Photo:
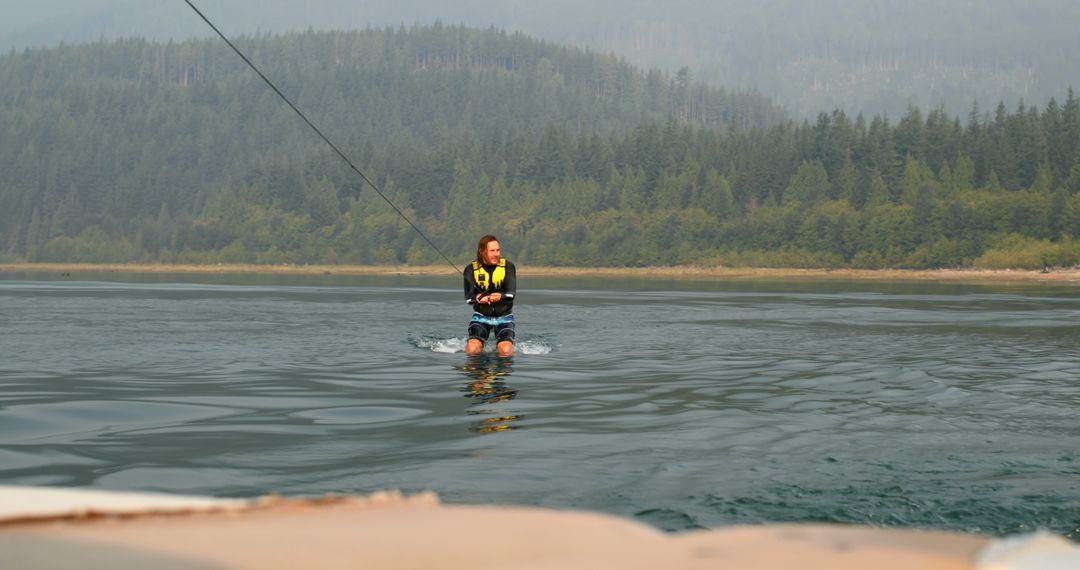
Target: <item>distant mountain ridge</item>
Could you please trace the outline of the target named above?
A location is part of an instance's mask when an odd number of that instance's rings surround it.
[[[673,73],[686,66],[693,78],[730,89],[756,89],[797,116],[810,117],[839,108],[853,114],[902,116],[911,104],[929,109],[942,105],[949,114],[965,114],[975,101],[990,109],[1001,99],[1010,109],[1019,103],[1061,99],[1080,72],[1080,35],[1074,32],[1080,17],[1080,3],[1063,0],[937,2],[932,0],[765,0],[749,3],[738,0],[681,0],[659,3],[630,0],[596,0],[585,4],[563,0],[535,3],[520,0],[416,1],[405,3],[382,0],[313,0],[298,11],[296,3],[283,0],[217,0],[202,7],[229,33],[349,28],[436,22],[499,27],[560,43],[613,52],[642,68],[659,67]],[[26,8],[0,25],[0,48],[76,43],[114,37],[185,38],[210,34],[183,2],[132,0],[54,0]]]

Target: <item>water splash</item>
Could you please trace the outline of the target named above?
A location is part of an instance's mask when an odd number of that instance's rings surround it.
[[[418,348],[427,349],[439,353],[453,353],[464,352],[468,337],[456,337],[444,338],[432,336],[424,336],[411,339],[411,343]],[[516,341],[516,352],[528,355],[540,355],[549,354],[555,348],[551,344],[538,340]],[[488,342],[484,351],[494,351],[494,343]]]
[[[442,353],[450,353],[463,352],[468,338],[462,337],[442,338],[425,336],[411,339],[412,344],[419,348],[425,349],[429,349],[433,352]]]
[[[517,350],[523,354],[532,355],[541,355],[550,353],[553,349],[553,346],[542,341],[531,340],[517,342]]]

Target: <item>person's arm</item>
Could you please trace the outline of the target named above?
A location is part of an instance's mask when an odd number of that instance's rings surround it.
[[[477,302],[477,296],[479,292],[472,279],[471,278],[471,266],[466,266],[463,272],[464,290],[464,294],[466,302],[471,305],[475,305]]]
[[[516,292],[516,266],[508,260],[506,268],[506,274],[502,297],[512,300],[515,296]]]

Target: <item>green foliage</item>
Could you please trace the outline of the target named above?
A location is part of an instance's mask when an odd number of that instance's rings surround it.
[[[827,172],[820,161],[804,161],[792,176],[784,193],[784,201],[807,206],[813,206],[827,198],[831,185]]]
[[[967,266],[974,255],[978,250],[977,244],[971,241],[940,238],[935,241],[922,244],[907,256],[905,265],[917,268],[946,268]]]
[[[61,236],[50,239],[40,250],[34,261],[51,262],[58,262],[75,260],[93,263],[124,262],[138,261],[140,252],[133,245],[123,238],[117,239],[110,237],[100,226],[94,225],[87,228],[74,237]]]
[[[429,28],[259,36],[240,40],[269,72],[345,148],[389,200],[454,259],[467,260],[478,235],[495,232],[515,261],[540,264],[632,266],[711,263],[798,267],[1037,267],[1078,263],[1074,236],[1080,236],[1080,103],[1071,95],[1061,107],[1052,100],[1044,113],[1022,105],[1012,115],[1000,105],[992,119],[973,113],[965,127],[936,110],[925,115],[914,107],[894,126],[884,117],[850,119],[838,110],[801,124],[785,120],[772,106],[694,84],[690,73],[639,72],[612,57],[553,46],[497,31],[438,26]],[[132,40],[0,56],[0,75],[23,79],[0,83],[0,122],[7,136],[0,143],[0,250],[9,257],[39,261],[118,261],[304,263],[436,263],[441,259],[393,209],[323,145],[230,54],[212,42],[154,43]]]
[[[721,253],[714,257],[718,265],[737,267],[794,268],[803,269],[829,267],[835,267],[843,265],[842,260],[836,256],[825,252],[816,252],[794,247],[781,248],[783,249],[765,251],[757,250],[750,250],[734,251]]]
[[[1080,264],[1080,242],[1068,237],[1056,243],[1046,240],[1040,240],[1017,234],[1011,233],[997,236],[989,248],[974,260],[975,266],[996,269],[1039,269],[1049,266],[1071,266]]]

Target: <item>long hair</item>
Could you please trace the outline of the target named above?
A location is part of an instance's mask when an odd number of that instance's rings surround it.
[[[479,239],[476,255],[476,260],[481,263],[484,262],[483,254],[491,242],[498,242],[499,240],[493,235],[485,235]]]

